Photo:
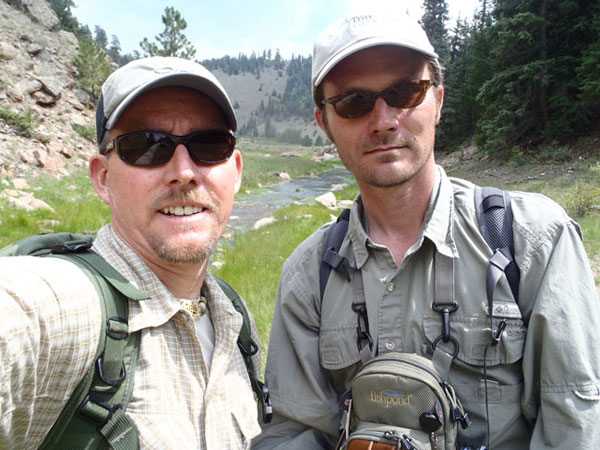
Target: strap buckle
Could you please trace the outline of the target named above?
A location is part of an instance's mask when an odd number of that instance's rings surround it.
[[[262,407],[263,419],[263,423],[270,423],[273,415],[272,402],[271,402],[269,390],[266,384],[262,384],[261,389],[262,387],[262,395],[260,400]]]
[[[84,418],[97,426],[97,428],[102,428],[105,424],[109,422],[116,410],[123,407],[120,403],[110,404],[99,397],[92,394],[88,394],[76,410],[76,414],[80,414]],[[90,402],[94,405],[101,406],[106,412],[88,405]]]
[[[119,386],[122,384],[126,377],[126,369],[123,361],[120,373],[119,378],[115,379],[110,379],[105,376],[103,366],[103,356],[100,356],[96,361],[96,366],[99,378],[105,383],[109,385],[114,387]]]

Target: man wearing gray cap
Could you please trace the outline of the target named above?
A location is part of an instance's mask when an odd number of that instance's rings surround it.
[[[100,152],[90,157],[89,174],[98,196],[110,206],[112,221],[99,230],[92,249],[142,293],[145,299],[129,300],[128,332],[141,334],[138,359],[134,375],[127,374],[127,383],[133,382],[133,390],[125,411],[127,420],[123,435],[133,426],[139,438],[140,449],[247,449],[250,441],[259,431],[255,401],[247,369],[237,341],[244,320],[208,269],[209,259],[229,219],[235,195],[241,184],[242,156],[235,146],[236,117],[227,94],[215,77],[199,64],[177,58],[156,57],[137,60],[115,71],[104,83],[97,113],[97,135]],[[100,305],[96,289],[83,271],[69,261],[53,258],[15,257],[0,259],[0,302],[3,312],[0,323],[0,448],[38,448],[95,358],[95,354],[102,327]],[[107,421],[119,412],[119,405],[112,406]],[[260,354],[253,355],[254,367],[260,367]],[[258,343],[255,327],[251,320],[252,338]],[[104,405],[100,400],[95,407],[100,411]],[[97,377],[104,363],[99,359]]]
[[[600,307],[589,264],[579,234],[579,228],[556,203],[540,195],[511,192],[514,255],[521,275],[514,294],[502,272],[489,297],[485,288],[490,256],[503,257],[489,247],[479,229],[473,184],[448,177],[434,159],[434,138],[445,94],[439,60],[425,33],[415,20],[391,10],[350,15],[332,24],[318,38],[314,46],[312,83],[317,123],[336,146],[343,164],[355,175],[360,191],[346,220],[348,227],[338,248],[325,244],[330,229],[341,225],[326,224],[296,249],[283,266],[272,328],[266,370],[274,413],[273,420],[253,443],[253,449],[333,449],[343,427],[342,406],[350,407],[346,393],[358,369],[374,355],[390,352],[414,353],[427,358],[443,354],[435,363],[446,364],[450,383],[472,421],[467,429],[458,428],[458,446],[462,449],[489,449],[600,448],[600,355],[595,346],[595,330],[600,329]],[[387,438],[371,443],[361,440],[347,448],[392,449],[401,447],[392,430]],[[403,399],[404,414],[412,414],[410,398],[414,392],[371,393],[374,403],[385,394]],[[395,418],[385,417],[370,425],[373,430],[386,430]],[[434,421],[460,420],[466,427],[469,420],[433,414]],[[433,441],[410,447],[403,440],[401,448],[437,448]],[[322,291],[323,266],[332,269]]]

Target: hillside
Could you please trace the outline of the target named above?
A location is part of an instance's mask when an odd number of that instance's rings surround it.
[[[0,177],[34,176],[42,170],[58,174],[65,174],[73,167],[84,165],[95,147],[90,139],[83,137],[94,124],[94,114],[89,96],[83,91],[77,89],[74,69],[71,62],[78,51],[78,41],[73,34],[58,29],[58,18],[44,0],[1,0],[0,5]]]

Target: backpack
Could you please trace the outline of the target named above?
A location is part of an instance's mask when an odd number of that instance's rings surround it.
[[[345,422],[344,431],[340,440],[342,444],[341,449],[350,450],[374,447],[381,448],[413,450],[454,449],[456,445],[458,422],[464,427],[469,425],[469,420],[455,394],[453,388],[447,383],[447,375],[442,375],[431,360],[416,354],[389,352],[377,356],[362,365],[352,381],[349,395],[344,398],[345,410]],[[387,444],[387,447],[379,447],[372,443]]]
[[[510,202],[510,192],[493,187],[486,187],[474,186],[475,205],[480,231],[494,254],[500,253],[508,260],[501,272],[506,274],[514,299],[518,303],[518,288],[520,280],[520,273],[514,257],[514,250],[512,228],[513,217]],[[351,269],[347,260],[339,255],[338,252],[347,233],[350,215],[350,209],[345,209],[327,231],[324,243],[322,257],[319,271],[320,291],[320,297],[322,298],[332,269],[341,272],[349,279],[349,269]],[[486,290],[491,289],[486,280]],[[493,255],[487,267],[492,265]]]
[[[342,273],[350,282],[352,272],[355,279],[355,302],[351,307],[358,315],[358,343],[363,364],[352,380],[350,392],[342,399],[345,409],[342,429],[346,432],[340,435],[339,448],[351,450],[366,449],[375,442],[392,446],[383,448],[417,449],[455,448],[458,421],[465,430],[470,424],[470,419],[464,411],[451,386],[445,381],[452,361],[458,352],[459,343],[449,332],[449,315],[459,308],[454,299],[453,260],[436,253],[434,261],[435,283],[433,309],[443,315],[442,333],[433,343],[433,362],[422,356],[395,352],[374,356],[373,342],[369,330],[361,272],[351,267],[347,260],[338,253],[349,227],[350,210],[346,208],[326,232],[319,272],[321,301],[332,269]],[[507,278],[514,298],[518,302],[519,270],[515,262],[512,229],[513,220],[509,192],[495,188],[475,186],[475,204],[480,230],[493,253],[487,264],[486,289],[492,334],[491,346],[499,342],[507,322],[503,319],[495,331],[493,324],[493,296],[495,288],[504,273]],[[449,354],[435,347],[441,339],[454,342],[455,354]],[[411,405],[406,404],[408,398],[420,399]],[[366,339],[370,347],[361,348],[361,342]],[[486,377],[486,406],[487,402],[487,381]],[[385,406],[378,406],[380,399]]]
[[[127,321],[128,315],[128,299],[136,301],[147,299],[146,295],[136,288],[100,256],[90,250],[94,236],[65,233],[31,235],[0,250],[0,256],[30,255],[35,256],[49,256],[67,259],[81,268],[94,285],[98,293],[102,314],[102,329],[93,364],[77,387],[39,449],[93,449],[110,447],[115,450],[135,450],[139,448],[138,433],[125,414],[125,410],[133,389],[133,376],[139,351],[140,333],[129,333]],[[270,421],[272,413],[268,389],[259,379],[251,358],[260,350],[252,339],[249,316],[246,306],[234,289],[222,279],[215,277],[222,290],[231,301],[236,310],[242,314],[243,322],[237,342],[244,360],[252,387],[262,405],[264,422]]]

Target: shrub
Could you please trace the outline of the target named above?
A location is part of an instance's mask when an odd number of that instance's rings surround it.
[[[33,131],[39,122],[39,118],[33,110],[29,108],[23,114],[9,110],[8,108],[0,108],[0,119],[4,120],[8,125],[16,129],[18,135],[25,137],[31,137]]]
[[[73,130],[79,134],[82,137],[94,143],[96,135],[96,130],[94,125],[86,126],[73,123],[72,126]]]

